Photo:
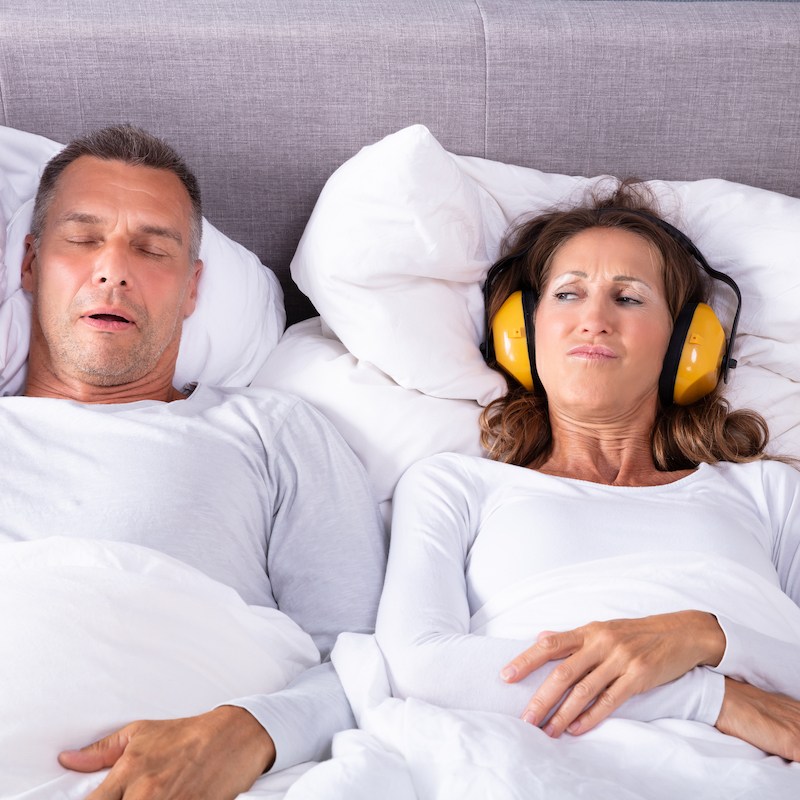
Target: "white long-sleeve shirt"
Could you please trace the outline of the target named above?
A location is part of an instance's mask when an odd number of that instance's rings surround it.
[[[93,406],[59,399],[7,397],[0,400],[0,541],[29,541],[54,535],[130,542],[158,550],[191,565],[237,591],[250,604],[279,608],[310,633],[325,658],[340,631],[372,631],[383,578],[386,546],[382,523],[364,469],[330,423],[310,406],[295,397],[268,390],[230,390],[199,386],[189,398],[171,403],[148,401]],[[349,706],[329,661],[304,673],[283,692],[230,700],[252,712],[272,736],[278,753],[274,769],[325,756],[335,731],[354,725]]]
[[[412,696],[450,707],[494,711],[519,715],[553,665],[546,665],[518,684],[505,684],[499,677],[499,669],[531,644],[538,630],[526,641],[476,635],[469,630],[472,614],[507,587],[563,566],[634,553],[686,551],[723,556],[748,567],[787,593],[797,604],[800,600],[800,473],[779,462],[703,465],[687,477],[659,487],[619,487],[550,476],[527,469],[467,456],[445,454],[426,459],[409,468],[396,489],[389,561],[376,630],[396,697]],[[666,716],[715,723],[721,705],[726,674],[800,698],[800,648],[719,618],[727,639],[726,655],[716,669],[697,668],[672,683],[631,698],[617,714],[642,721]],[[588,608],[585,623],[596,618]]]

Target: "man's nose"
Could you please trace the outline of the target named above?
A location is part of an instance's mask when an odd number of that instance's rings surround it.
[[[109,284],[113,286],[128,287],[130,283],[130,269],[129,256],[126,246],[120,243],[106,242],[96,255],[92,278],[93,283],[97,285]]]

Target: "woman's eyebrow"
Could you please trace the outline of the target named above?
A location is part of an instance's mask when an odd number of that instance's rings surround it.
[[[640,277],[624,275],[618,275],[613,277],[614,282],[620,282],[631,283],[629,282],[639,283],[643,285],[649,289],[651,288],[649,283]]]
[[[575,277],[580,278],[588,278],[588,274],[582,271],[578,270],[568,270],[552,277],[553,282],[566,278],[571,278]]]
[[[639,283],[650,289],[651,287],[649,283],[640,277],[620,274],[622,275],[616,275],[611,279],[615,282],[620,282],[627,283],[634,282]],[[569,270],[556,276],[553,280],[558,280],[567,277],[589,278],[586,272],[579,270]]]

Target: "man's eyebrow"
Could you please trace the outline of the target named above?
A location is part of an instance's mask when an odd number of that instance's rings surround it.
[[[98,224],[102,222],[101,218],[95,215],[85,212],[73,211],[62,214],[55,223],[60,224],[75,222],[85,224]]]
[[[183,239],[181,234],[178,230],[168,227],[156,225],[141,225],[136,232],[171,239],[181,246],[183,243]],[[57,224],[75,223],[91,225],[97,225],[102,223],[104,219],[91,213],[76,211],[64,213],[57,221]]]
[[[178,230],[168,227],[153,225],[143,225],[136,231],[154,236],[168,238],[175,241],[179,245],[183,245],[183,239],[181,234]]]

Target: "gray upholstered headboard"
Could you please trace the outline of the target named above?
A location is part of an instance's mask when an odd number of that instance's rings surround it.
[[[725,178],[800,196],[800,4],[789,2],[655,2],[648,0],[149,0],[0,0],[0,123],[63,141],[88,129],[123,120],[139,124],[168,139],[189,159],[201,178],[207,216],[217,227],[255,252],[282,277],[290,322],[314,313],[288,276],[288,263],[321,187],[334,168],[364,145],[409,124],[421,121],[449,150],[569,174],[610,174],[670,179]]]

